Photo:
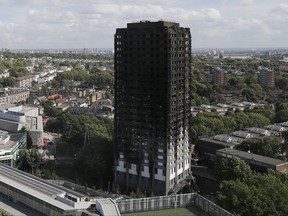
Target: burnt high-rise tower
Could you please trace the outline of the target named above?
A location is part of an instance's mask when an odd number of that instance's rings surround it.
[[[116,29],[115,40],[115,135],[115,183],[127,189],[136,191],[137,188],[150,194],[161,195],[167,194],[190,174],[190,158],[189,139],[188,135],[191,112],[191,38],[190,29],[181,27],[176,23],[162,21],[156,22],[145,21],[138,23],[129,23],[126,28]]]

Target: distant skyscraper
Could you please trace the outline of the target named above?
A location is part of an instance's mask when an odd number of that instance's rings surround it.
[[[138,189],[148,194],[163,195],[168,193],[190,174],[190,154],[188,133],[191,113],[191,81],[192,77],[191,70],[191,38],[190,29],[181,27],[176,23],[160,21],[156,22],[145,21],[138,23],[129,23],[126,28],[116,29],[115,40],[115,146],[116,151],[115,182],[119,185],[129,190],[134,190]]]
[[[223,70],[219,67],[215,67],[213,70],[213,73],[212,82],[214,85],[223,86],[225,85],[225,75]]]
[[[271,88],[275,87],[275,73],[274,71],[267,68],[264,68],[260,69],[260,75],[259,79],[260,81],[260,85],[264,88]]]

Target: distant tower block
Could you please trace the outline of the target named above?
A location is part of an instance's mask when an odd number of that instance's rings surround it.
[[[264,88],[274,88],[275,86],[275,74],[274,70],[271,70],[267,68],[264,68],[260,69],[260,78],[259,76],[260,85]]]

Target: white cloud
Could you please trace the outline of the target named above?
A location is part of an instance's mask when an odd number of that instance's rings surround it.
[[[288,4],[283,4],[285,3],[281,4],[277,7],[279,11],[281,11],[285,13],[288,13]]]
[[[282,22],[287,22],[288,20],[288,4],[282,4],[284,3],[280,4],[272,10],[271,11],[270,13],[275,20]]]
[[[183,8],[176,7],[170,8],[166,8],[162,6],[158,5],[151,4],[139,5],[134,5],[136,4],[130,5],[125,4],[119,5],[109,3],[111,4],[106,4],[94,5],[91,7],[89,9],[86,13],[93,14],[100,14],[104,16],[116,16],[121,17],[128,21],[136,19],[145,19],[154,20],[165,18],[169,20],[169,18],[175,20],[192,20],[211,21],[215,21],[221,18],[221,15],[219,11],[213,8],[202,9],[198,11],[192,10],[187,10]]]
[[[242,5],[252,5],[254,2],[254,0],[237,0],[237,4]]]
[[[42,23],[53,23],[57,24],[71,22],[75,23],[78,20],[75,15],[71,11],[61,12],[53,11],[45,9],[40,10],[36,9],[30,9],[27,14],[29,19],[29,22]]]
[[[216,1],[180,0],[83,0],[20,0],[0,0],[0,47],[9,47],[32,46],[40,48],[47,47],[113,47],[113,38],[116,28],[126,27],[126,23],[142,20],[142,19],[156,21],[161,19],[171,21],[179,22],[181,26],[192,28],[193,42],[193,46],[213,46],[213,44],[227,46],[229,40],[238,46],[245,46],[245,43],[257,44],[260,38],[263,43],[271,44],[275,41],[281,41],[284,46],[287,42],[283,35],[288,35],[287,25],[288,17],[288,3],[283,4],[283,0],[258,0],[220,0]],[[246,5],[250,7],[244,7]]]

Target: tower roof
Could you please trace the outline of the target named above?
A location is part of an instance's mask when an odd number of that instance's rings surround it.
[[[163,20],[159,21],[153,22],[146,20],[142,21],[133,23],[129,23],[127,24],[127,28],[131,28],[148,27],[173,27],[171,26],[179,27],[179,23],[172,22],[166,21],[161,21]]]

